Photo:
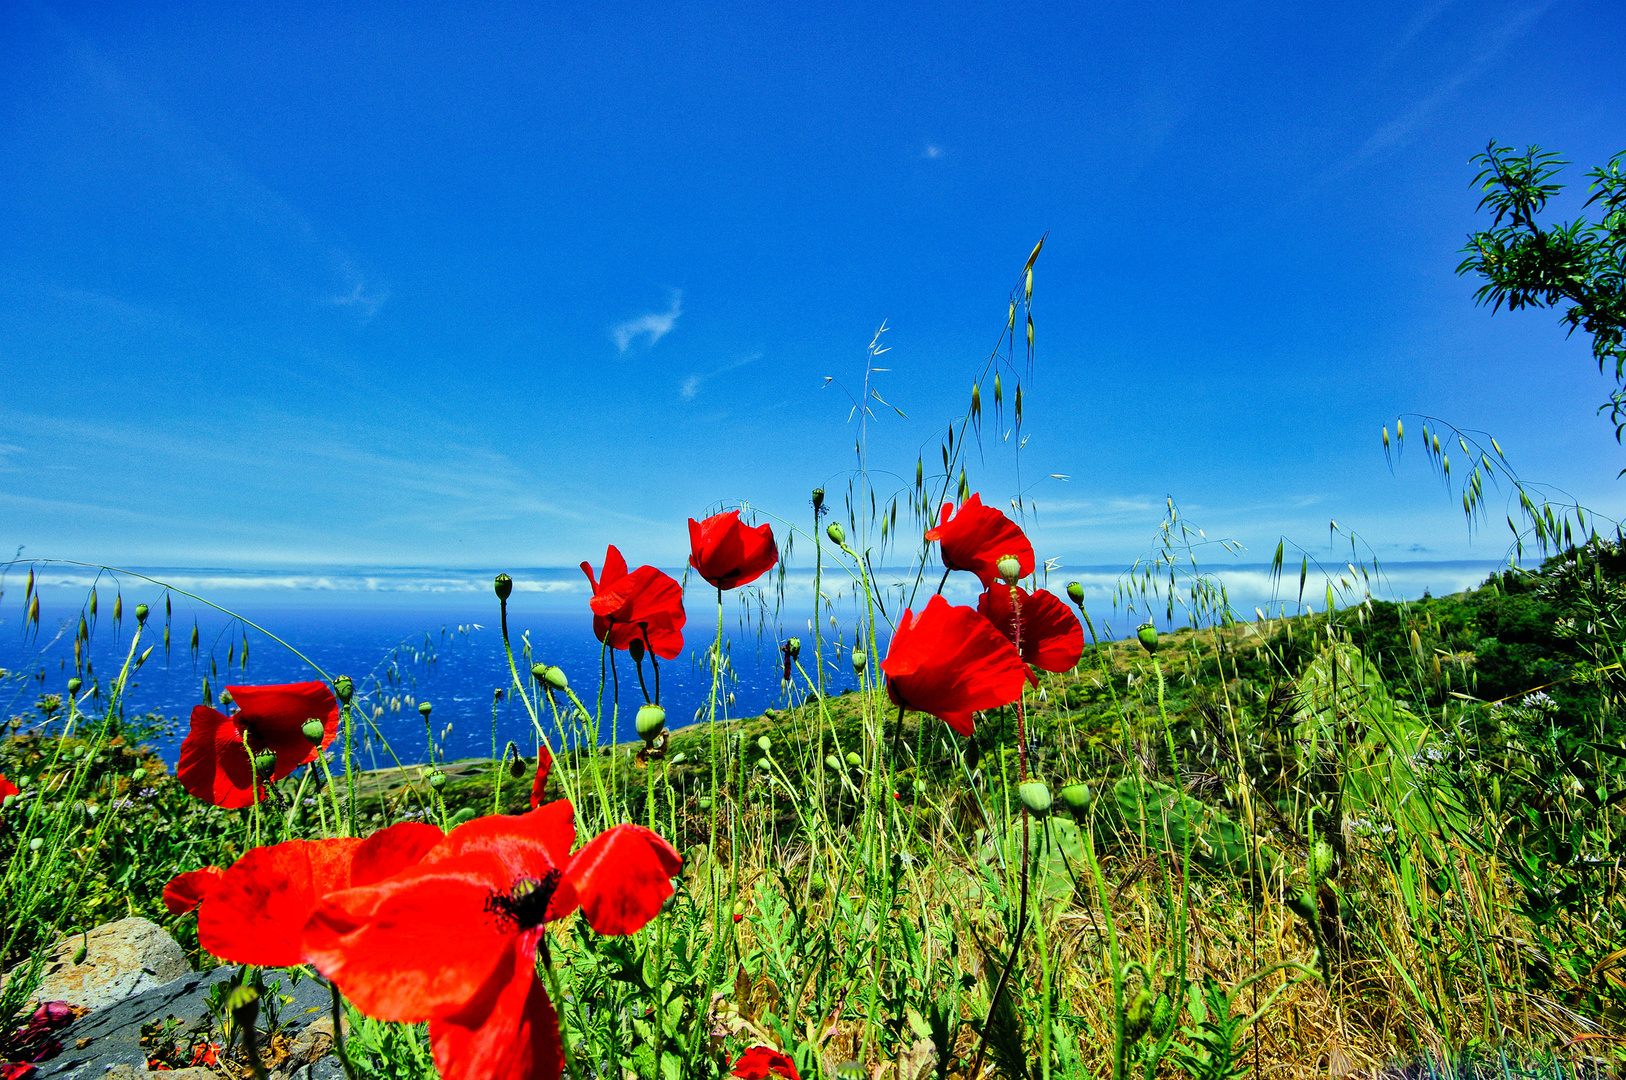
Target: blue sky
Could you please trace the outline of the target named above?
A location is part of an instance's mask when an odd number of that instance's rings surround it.
[[[31,556],[170,566],[570,566],[617,542],[634,562],[682,563],[688,516],[738,502],[802,518],[811,486],[845,487],[857,432],[834,378],[856,387],[875,328],[888,324],[881,392],[910,418],[884,412],[869,428],[871,468],[911,479],[917,453],[930,460],[1004,323],[1006,296],[1036,238],[1049,232],[1035,280],[1036,364],[1027,380],[1021,466],[991,423],[970,479],[991,503],[1025,491],[1036,504],[1039,554],[1074,564],[1126,563],[1148,546],[1169,496],[1211,537],[1235,537],[1261,563],[1283,535],[1325,552],[1332,518],[1388,559],[1497,558],[1504,533],[1474,539],[1418,454],[1390,473],[1377,434],[1400,413],[1426,413],[1494,433],[1523,472],[1622,517],[1625,455],[1594,408],[1609,392],[1582,339],[1565,340],[1553,312],[1489,315],[1453,270],[1475,217],[1469,158],[1490,140],[1547,145],[1571,158],[1570,181],[1626,147],[1626,11],[1616,2],[1409,4],[636,6],[597,2],[518,6],[3,4],[0,20],[0,541]]]

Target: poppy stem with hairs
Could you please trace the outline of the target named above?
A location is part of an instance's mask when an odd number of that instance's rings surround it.
[[[347,1080],[358,1080],[344,1041],[344,1013],[342,997],[336,984],[329,980],[332,1020],[334,1029],[333,1042],[335,1052],[339,1059],[346,1076]]]

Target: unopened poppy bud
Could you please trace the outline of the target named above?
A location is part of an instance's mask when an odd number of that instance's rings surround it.
[[[234,699],[229,690],[223,690],[219,695],[218,700],[221,705],[228,705],[233,703]]]
[[[828,527],[826,531],[828,536],[831,541],[839,546],[845,546],[845,531],[839,522],[832,522]]]
[[[149,609],[147,605],[143,603],[138,603],[135,609],[135,613],[138,624],[144,625],[148,617]]]
[[[1148,654],[1155,654],[1158,646],[1158,633],[1154,625],[1149,622],[1140,626],[1137,631],[1138,640]]]
[[[856,752],[848,752],[845,757],[846,764],[852,768],[857,768],[861,766],[862,762],[861,756]]]
[[[306,721],[302,727],[302,732],[306,739],[313,744],[321,743],[325,733],[322,721],[312,718]]]
[[[69,679],[67,685],[68,690],[70,694],[77,694],[83,686],[83,680],[76,676]]]
[[[1069,810],[1077,812],[1087,810],[1093,800],[1093,792],[1088,784],[1080,782],[1073,782],[1064,786],[1059,790],[1058,794],[1062,802]]]
[[[1082,605],[1084,598],[1084,589],[1081,583],[1077,581],[1071,581],[1066,586],[1066,590],[1069,597],[1075,604]]]
[[[855,674],[862,674],[866,668],[867,662],[867,655],[862,649],[853,649],[851,653],[851,661]]]
[[[1049,813],[1052,803],[1051,793],[1047,785],[1041,780],[1031,779],[1020,783],[1018,790],[1020,799],[1027,810],[1036,816],[1042,817]]]
[[[822,487],[813,489],[811,494],[812,504],[816,512],[821,510],[824,502],[825,494],[824,489]]]
[[[335,695],[340,702],[347,704],[352,700],[354,693],[354,685],[352,679],[346,675],[341,675],[334,682],[334,689]]]
[[[78,965],[83,964],[88,954],[88,947],[82,943],[73,955],[72,961],[74,965]]]
[[[505,601],[510,597],[513,587],[513,581],[509,575],[503,573],[496,575],[494,582],[494,590],[500,601]]]
[[[635,727],[639,735],[647,743],[652,743],[664,729],[666,718],[665,710],[659,705],[647,704],[639,708],[635,718]]]
[[[760,750],[763,754],[767,754],[771,752],[772,742],[768,736],[764,735],[758,738],[757,745]]]
[[[432,711],[432,704],[427,701],[423,701],[417,707],[417,711],[425,718],[429,717]]]
[[[765,772],[771,768],[771,764],[767,758],[759,758],[756,763],[757,768]]]
[[[1154,997],[1149,990],[1141,988],[1125,1010],[1124,1033],[1126,1040],[1131,1043],[1138,1041],[1145,1033],[1150,1025]]]
[[[1312,882],[1319,884],[1331,871],[1334,860],[1334,852],[1330,844],[1322,837],[1317,837],[1310,847],[1307,860],[1307,871]]]
[[[517,745],[510,740],[504,751],[504,755],[508,763],[508,769],[511,776],[516,779],[522,778],[526,771],[526,765]]]
[[[443,787],[446,781],[446,775],[437,769],[428,773],[427,780],[431,787],[438,790]]]
[[[799,657],[801,646],[799,638],[793,637],[788,639],[785,646],[785,650],[788,656],[793,660]]]
[[[1015,585],[1020,576],[1021,570],[1020,560],[1015,556],[1008,555],[999,559],[996,566],[998,572],[1007,585]]]
[[[832,771],[837,772],[841,771],[842,767],[842,761],[833,753],[826,756],[824,760],[826,767]]]
[[[253,760],[253,764],[256,776],[262,779],[268,778],[273,774],[278,757],[274,751],[267,750],[256,754]]]
[[[629,656],[635,664],[641,663],[645,653],[644,642],[640,639],[633,639],[629,644],[628,648]]]
[[[1153,1005],[1148,1031],[1153,1040],[1160,1042],[1172,1029],[1175,1018],[1175,1014],[1171,999],[1165,994],[1160,993]]]

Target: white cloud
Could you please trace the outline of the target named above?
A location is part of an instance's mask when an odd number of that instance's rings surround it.
[[[646,314],[619,324],[611,332],[619,351],[624,354],[638,338],[647,337],[647,344],[651,347],[674,328],[675,323],[681,314],[681,291],[673,289],[671,304],[667,312]]]
[[[762,357],[763,353],[757,352],[705,374],[690,374],[681,384],[679,388],[680,396],[687,401],[693,401],[704,383],[723,374],[754,362]]]

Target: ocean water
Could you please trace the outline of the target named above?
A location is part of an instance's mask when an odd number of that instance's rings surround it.
[[[11,568],[0,590],[0,717],[28,713],[41,693],[63,693],[73,670],[73,633],[97,593],[89,660],[104,685],[115,677],[130,645],[138,601],[153,609],[144,643],[157,646],[128,689],[126,712],[176,718],[179,730],[155,741],[155,748],[173,764],[206,677],[215,696],[224,686],[292,682],[350,674],[366,707],[385,706],[378,728],[403,763],[425,761],[429,736],[415,703],[430,701],[437,758],[490,755],[495,721],[497,744],[534,745],[529,716],[509,692],[493,711],[493,690],[511,688],[490,571],[430,568],[265,570],[170,568],[115,572],[60,563],[33,564],[42,613],[37,635],[23,623],[26,568]],[[779,642],[789,635],[803,638],[803,665],[811,670],[813,576],[803,569],[725,595],[722,622],[732,667],[723,704],[729,715],[754,715],[781,702]],[[1365,588],[1381,599],[1446,594],[1481,583],[1499,563],[1479,561],[1393,563],[1368,579],[1340,563],[1310,574],[1301,599],[1297,572],[1276,580],[1265,565],[1237,564],[1212,568],[1239,619],[1322,608],[1327,584],[1353,599]],[[515,569],[508,624],[516,653],[528,639],[535,659],[562,667],[585,704],[595,709],[600,691],[601,649],[591,630],[588,582],[578,569]],[[691,723],[708,700],[711,682],[698,660],[718,632],[717,594],[703,582],[685,580],[685,653],[660,665],[660,696],[673,729]],[[1123,601],[1124,570],[1112,567],[1062,567],[1048,574],[1049,588],[1060,595],[1068,579],[1081,580],[1096,629],[1105,639],[1126,637],[1147,618],[1167,630],[1198,621],[1177,602],[1170,613],[1164,596],[1130,609]],[[821,582],[820,633],[853,641],[867,605],[850,578],[829,571]],[[643,698],[631,660],[622,652],[604,682],[605,718],[619,700],[615,740],[634,739],[632,719]],[[913,571],[882,571],[878,599],[883,656],[887,625],[911,595],[918,610],[942,575],[931,573],[917,591]],[[974,604],[978,585],[970,574],[953,574],[944,594],[953,603]],[[830,662],[826,685],[835,693],[855,684],[850,667]],[[375,739],[364,750],[364,764],[390,762]],[[166,595],[172,607],[170,649],[162,647]],[[188,649],[194,624],[200,633],[197,657]],[[123,596],[123,620],[114,620],[114,596]],[[646,660],[644,680],[653,695],[655,674]],[[193,597],[205,597],[239,619]]]

